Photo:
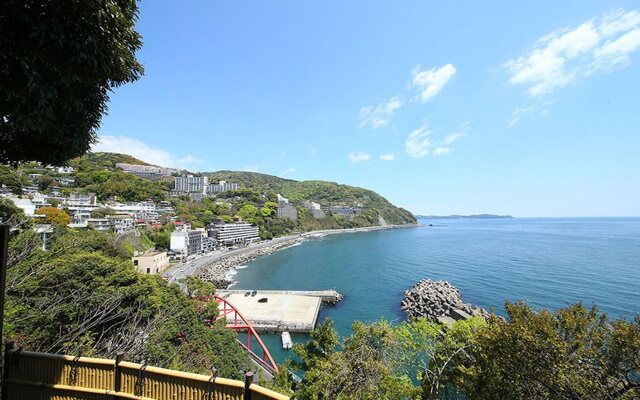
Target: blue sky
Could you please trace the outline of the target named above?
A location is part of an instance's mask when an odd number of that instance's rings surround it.
[[[465,2],[455,2],[312,1],[176,1],[143,0],[138,27],[145,43],[139,54],[147,73],[140,81],[116,89],[100,130],[101,142],[94,149],[129,153],[149,162],[199,171],[226,169],[256,171],[300,180],[323,179],[369,188],[415,213],[434,214],[467,213],[506,213],[518,216],[640,216],[640,3],[628,1]]]

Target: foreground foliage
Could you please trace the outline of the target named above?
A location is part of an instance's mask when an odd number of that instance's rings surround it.
[[[241,379],[248,366],[248,359],[235,340],[234,334],[220,325],[209,326],[208,321],[218,313],[214,303],[204,306],[186,296],[177,285],[169,285],[158,276],[140,274],[135,271],[130,260],[119,256],[108,235],[94,231],[76,232],[56,226],[47,251],[41,251],[39,237],[30,229],[25,229],[11,240],[7,278],[7,292],[5,314],[5,337],[27,350],[113,358],[118,351],[124,351],[129,360],[170,368],[209,374],[214,367],[220,376]],[[191,282],[190,286],[197,285],[199,292],[213,293],[214,288],[203,283]]]
[[[142,45],[141,38],[134,28],[138,10],[135,0],[60,0],[56,1],[36,0],[5,0],[0,7],[0,161],[13,163],[34,160],[58,165],[87,152],[95,139],[102,115],[106,112],[109,93],[113,88],[137,79],[143,74],[143,68],[135,58],[135,53]]]
[[[474,318],[445,327],[420,318],[394,327],[383,321],[367,325],[356,321],[353,326],[353,333],[340,344],[330,321],[320,325],[306,345],[296,345],[294,349],[300,360],[297,365],[306,375],[294,391],[298,399],[566,399],[638,399],[640,395],[640,319],[611,321],[594,307],[589,310],[579,303],[554,312],[546,310],[536,311],[524,303],[508,304],[506,320],[494,316],[487,320]],[[292,388],[292,381],[278,375],[275,382],[280,391]]]

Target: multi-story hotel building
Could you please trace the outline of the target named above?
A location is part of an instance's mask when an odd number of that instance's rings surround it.
[[[258,227],[257,227],[245,222],[236,222],[232,223],[220,223],[209,225],[209,236],[214,238],[219,245],[249,244],[256,241],[260,240],[258,231]]]
[[[176,177],[174,191],[180,193],[198,193],[205,194],[208,186],[208,178],[204,176],[197,177],[199,176],[185,175],[187,176]]]

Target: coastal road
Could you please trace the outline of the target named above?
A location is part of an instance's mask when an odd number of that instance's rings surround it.
[[[277,238],[275,239],[254,244],[247,247],[234,250],[217,250],[201,255],[191,257],[184,262],[177,263],[166,270],[161,276],[168,278],[169,283],[176,282],[188,276],[197,274],[199,270],[223,257],[238,255],[247,252],[283,242],[303,236],[300,234],[296,234]]]
[[[161,275],[171,283],[175,282],[187,276],[194,275],[201,269],[223,257],[238,255],[272,245],[298,238],[312,238],[327,235],[347,233],[364,232],[403,227],[413,227],[418,225],[387,225],[385,226],[380,226],[357,228],[314,231],[294,234],[277,238],[267,241],[260,242],[247,247],[234,250],[218,250],[205,254],[192,257],[183,262],[178,263],[172,266]]]

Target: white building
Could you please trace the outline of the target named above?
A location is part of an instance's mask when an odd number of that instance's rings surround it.
[[[259,235],[258,227],[257,227],[245,222],[236,222],[234,223],[223,223],[211,225],[209,229],[209,236],[214,238],[219,245],[249,244],[260,240]]]
[[[132,174],[144,179],[155,180],[165,179],[165,177],[169,177],[178,170],[167,168],[157,167],[155,166],[141,165],[122,163],[117,163],[115,168],[119,168],[126,172]]]
[[[94,229],[98,231],[107,231],[112,228],[111,227],[109,220],[106,218],[90,218],[83,221],[85,222],[87,226],[91,226]]]
[[[302,202],[302,206],[309,210],[312,215],[317,219],[322,219],[326,217],[325,213],[322,209],[320,204],[310,201],[306,200]]]
[[[135,222],[133,218],[129,216],[123,215],[109,215],[105,218],[109,221],[110,230],[111,228],[115,234],[118,235],[129,233],[135,231]]]
[[[215,184],[210,184],[208,187],[207,193],[210,194],[215,194],[224,192],[229,191],[234,191],[238,189],[238,183],[228,183],[225,181],[220,181],[219,183]]]
[[[196,255],[211,249],[211,245],[206,232],[203,228],[192,230],[185,230],[175,231],[171,233],[170,246],[170,250],[182,256],[189,256]]]
[[[208,183],[208,178],[205,176],[198,177],[190,175],[185,175],[187,176],[176,177],[174,191],[180,193],[199,193],[206,194]]]
[[[29,198],[20,198],[12,196],[8,196],[7,199],[12,201],[15,205],[15,206],[19,208],[23,211],[25,215],[29,216],[33,216],[35,214],[36,206]]]
[[[181,230],[179,231],[175,231],[171,233],[170,244],[170,250],[179,254],[186,254],[187,250],[188,239],[188,235],[186,230]]]

